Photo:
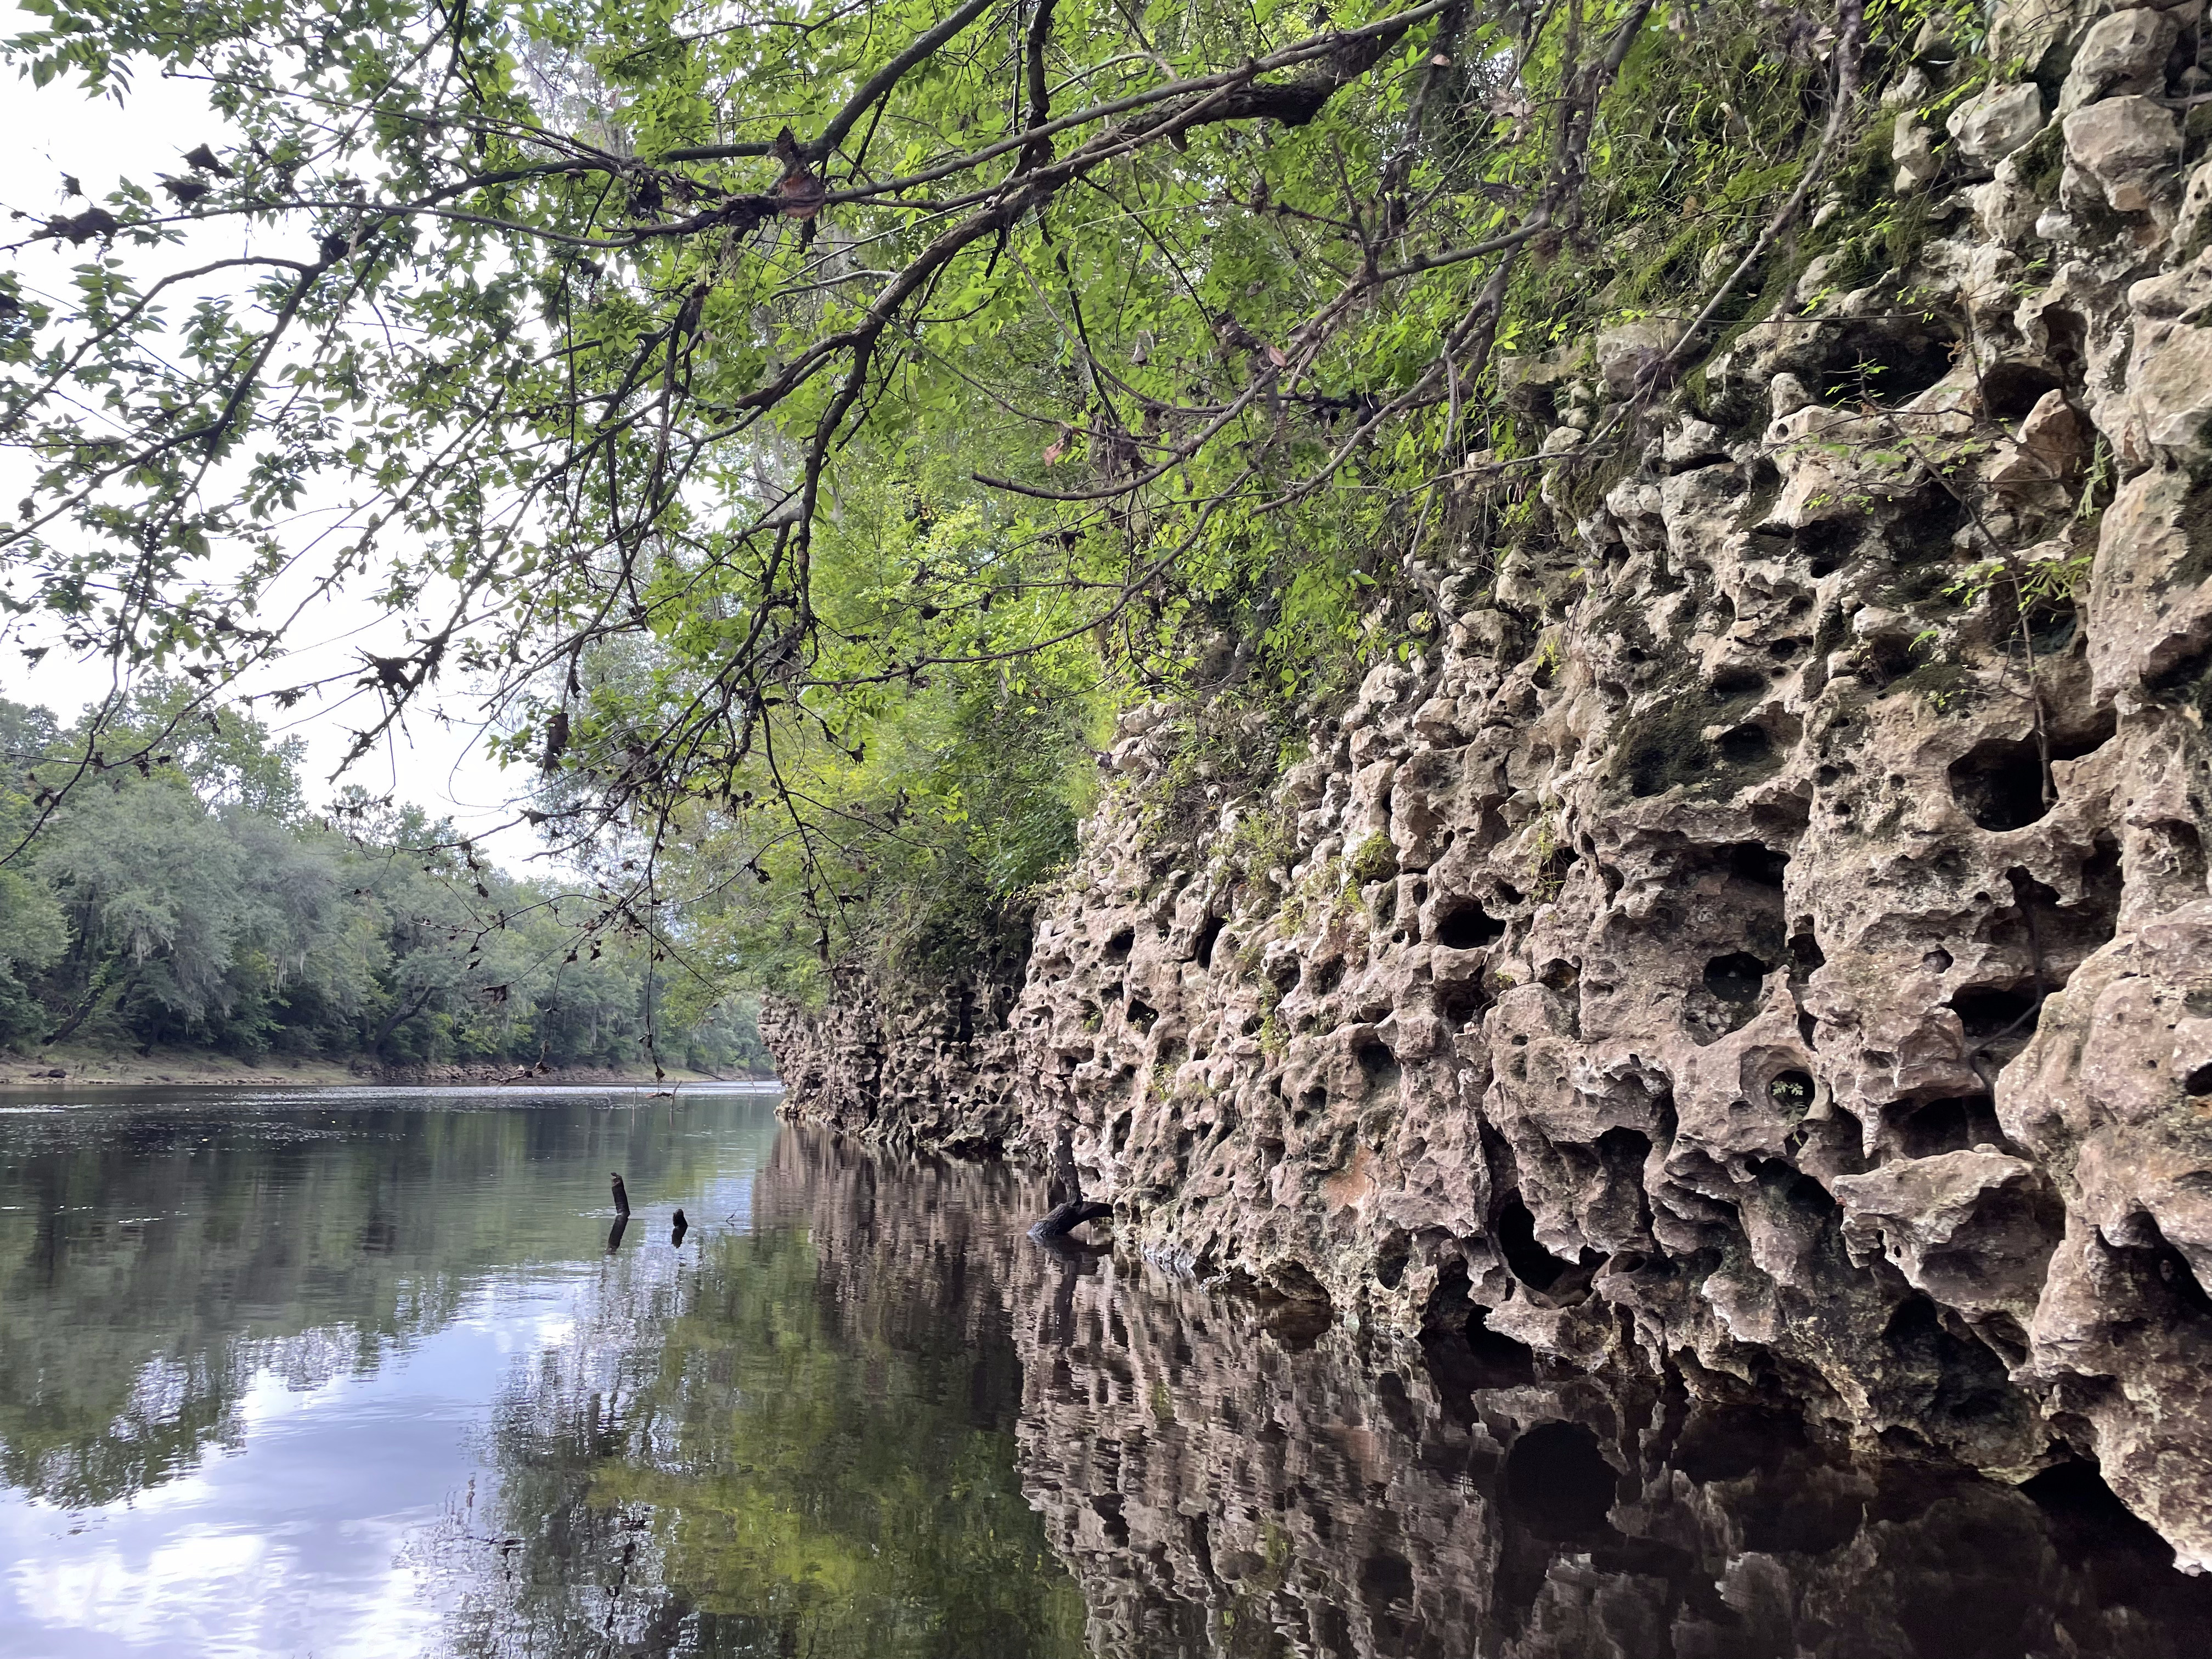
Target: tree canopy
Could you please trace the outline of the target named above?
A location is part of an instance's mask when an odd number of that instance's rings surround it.
[[[1949,15],[1932,0],[1840,0],[1832,18],[1747,0],[1181,4],[1161,0],[335,0],[308,9],[248,0],[26,0],[40,22],[6,47],[26,74],[120,100],[151,74],[197,82],[222,132],[149,143],[149,173],[33,222],[0,287],[0,432],[28,479],[0,534],[0,605],[62,623],[67,644],[219,687],[282,653],[294,606],[342,586],[410,618],[406,641],[345,677],[375,699],[366,747],[441,674],[477,685],[495,713],[501,753],[542,779],[532,820],[576,836],[628,824],[648,851],[717,833],[745,874],[805,893],[787,939],[834,955],[869,868],[919,863],[1006,902],[1062,846],[1102,712],[1134,690],[1204,683],[1295,698],[1357,653],[1378,562],[1417,587],[1523,497],[1547,423],[1514,400],[1509,367],[1623,319],[1650,325],[1586,450],[1642,442],[1638,420],[1728,325],[1778,295],[1776,248],[1838,158],[1863,59]],[[1037,763],[982,803],[969,783],[1006,775],[1006,740]]]
[[[173,717],[191,690],[155,679],[115,719],[104,739],[128,750],[167,731],[156,759],[104,772],[68,794],[17,866],[0,871],[0,1044],[36,1048],[68,1041],[209,1049],[251,1059],[274,1054],[416,1066],[459,1060],[617,1067],[665,1060],[713,1071],[766,1069],[752,1013],[688,962],[680,919],[635,913],[591,884],[519,881],[455,847],[451,827],[377,806],[356,792],[340,800],[339,827],[309,817],[299,805],[298,748],[234,711],[180,725]],[[0,835],[19,830],[88,735],[60,728],[49,712],[0,700],[0,757],[29,787],[0,777]]]

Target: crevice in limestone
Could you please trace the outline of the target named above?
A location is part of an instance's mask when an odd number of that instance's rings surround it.
[[[1209,913],[1193,939],[1193,958],[1201,969],[1212,969],[1216,945],[1226,926],[1226,919]]]

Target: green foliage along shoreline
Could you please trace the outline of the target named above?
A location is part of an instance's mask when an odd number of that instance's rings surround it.
[[[478,1062],[562,1068],[763,1073],[769,1068],[750,1006],[683,969],[666,935],[611,922],[602,903],[577,884],[516,879],[488,866],[446,824],[349,793],[327,820],[306,811],[298,774],[301,747],[233,709],[177,721],[186,691],[155,682],[137,696],[112,737],[94,744],[43,708],[0,700],[0,840],[24,851],[0,870],[0,1048],[26,1054],[63,1042],[109,1050],[200,1051],[245,1060],[365,1060],[390,1070]],[[167,731],[145,765],[94,766],[60,793],[81,757]]]

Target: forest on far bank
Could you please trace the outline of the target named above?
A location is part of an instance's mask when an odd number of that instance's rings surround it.
[[[151,759],[64,778],[94,746],[46,709],[0,698],[0,843],[24,850],[0,868],[0,1048],[27,1053],[58,1043],[372,1061],[395,1068],[480,1060],[563,1067],[678,1066],[719,1074],[768,1071],[752,1005],[687,969],[665,920],[610,910],[591,881],[520,880],[491,866],[445,823],[348,791],[328,815],[307,811],[299,775],[301,746],[233,708],[175,720],[189,695],[173,684],[152,683],[106,740],[122,754],[141,749],[130,734],[169,732]]]

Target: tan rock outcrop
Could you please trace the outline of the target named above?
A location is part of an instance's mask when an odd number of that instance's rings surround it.
[[[860,1115],[1069,1164],[1153,1262],[1328,1306],[1347,1328],[1484,1330],[1577,1364],[1788,1400],[1839,1432],[2015,1479],[2089,1455],[2191,1568],[2212,1560],[2212,1139],[2207,870],[2212,676],[2212,255],[2177,228],[2209,222],[2162,82],[2169,25],[2012,4],[1997,19],[2030,55],[2086,35],[2078,106],[2039,137],[1989,183],[1929,204],[1935,232],[1908,272],[1762,320],[1703,365],[1701,393],[1604,477],[1554,460],[1540,484],[1560,536],[1456,549],[1449,566],[1407,572],[1431,627],[1312,731],[1306,757],[1261,785],[1212,781],[1174,815],[1195,837],[1154,829],[1171,757],[1209,715],[1152,704],[1125,723],[1077,863],[1039,914],[1024,981],[1006,1019],[874,1094]],[[1600,410],[1625,390],[1613,350],[1546,361],[1557,407]],[[848,1039],[797,1022],[770,1036],[790,1072]],[[800,1109],[854,1121],[836,1086],[801,1082]]]

